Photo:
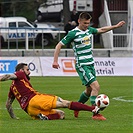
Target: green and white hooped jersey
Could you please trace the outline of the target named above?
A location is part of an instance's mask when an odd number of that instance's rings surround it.
[[[92,52],[92,41],[91,43],[92,39],[92,34],[96,34],[97,33],[97,29],[96,28],[88,27],[89,28],[85,31],[83,31],[76,27],[77,28],[72,29],[74,30],[69,31],[67,35],[60,41],[63,45],[66,45],[72,43],[73,48],[75,56],[76,61],[76,65],[79,66],[94,64],[94,62]]]

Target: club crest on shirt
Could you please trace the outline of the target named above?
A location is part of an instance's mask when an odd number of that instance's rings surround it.
[[[84,36],[86,37],[82,38],[81,43],[87,45],[91,44],[90,43],[90,39],[89,36]]]

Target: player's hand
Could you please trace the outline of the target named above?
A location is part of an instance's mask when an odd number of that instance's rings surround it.
[[[125,21],[121,21],[115,26],[120,27],[122,27],[125,23]]]
[[[52,66],[52,67],[56,69],[60,68],[59,64],[56,62],[54,62]]]

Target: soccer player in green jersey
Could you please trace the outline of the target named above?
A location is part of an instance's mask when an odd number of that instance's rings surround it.
[[[100,86],[97,80],[96,79],[96,73],[94,67],[94,61],[92,53],[91,44],[91,38],[93,34],[104,33],[117,28],[122,27],[125,23],[124,21],[120,21],[118,24],[110,26],[107,26],[99,28],[95,28],[88,26],[90,25],[91,17],[87,12],[84,12],[79,15],[78,23],[80,24],[77,27],[70,31],[68,33],[57,45],[55,49],[53,65],[53,69],[54,68],[58,69],[60,67],[58,63],[58,57],[62,46],[65,45],[72,43],[74,53],[76,62],[75,64],[76,70],[79,76],[82,81],[83,85],[85,85],[86,89],[82,93],[78,101],[78,102],[85,103],[90,97],[90,101],[92,105],[95,105],[95,100],[97,95],[98,95],[100,88]],[[106,118],[100,114],[93,114],[92,119],[97,120],[106,120]],[[76,117],[78,117],[78,111],[74,111],[75,118]]]

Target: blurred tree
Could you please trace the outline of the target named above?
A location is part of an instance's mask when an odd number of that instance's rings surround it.
[[[2,15],[2,4],[0,2],[0,18]]]
[[[70,13],[69,0],[63,0],[63,9],[64,21],[64,25],[65,25],[69,22],[70,18]]]
[[[35,13],[40,4],[43,4],[41,3],[48,1],[46,0],[0,0],[1,8],[1,16],[5,17],[8,16],[23,16],[27,18],[32,21],[36,20],[35,19]]]
[[[48,1],[46,0],[0,0],[1,8],[1,16],[5,17],[8,16],[23,16],[30,20],[30,21],[34,21],[36,18],[36,14],[38,9],[40,5],[40,4],[45,3]],[[63,0],[63,12],[64,20],[63,18],[64,24],[65,25],[70,19],[70,15],[69,0]]]

